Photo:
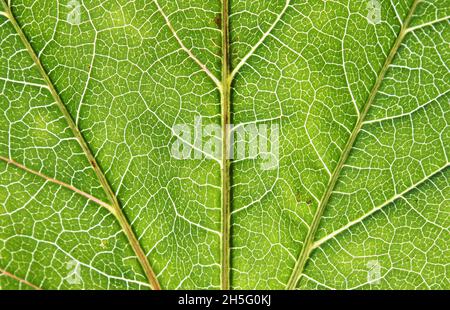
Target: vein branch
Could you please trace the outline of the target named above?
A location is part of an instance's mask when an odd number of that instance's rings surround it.
[[[143,269],[150,284],[153,289],[160,289],[160,285],[152,268],[149,263],[147,258],[128,220],[123,212],[119,202],[110,185],[104,173],[98,164],[96,159],[87,143],[76,124],[72,116],[63,102],[54,85],[28,39],[14,16],[10,7],[5,0],[0,0],[3,7],[13,27],[16,31],[45,82],[48,86],[50,92],[58,107],[65,119],[74,136],[81,147],[94,171],[111,204],[113,214],[117,219],[120,225],[136,255]]]
[[[10,19],[9,15],[5,12],[4,11],[0,11],[0,15],[1,15],[9,19]]]
[[[231,114],[231,87],[232,79],[230,75],[230,63],[229,20],[229,0],[222,0],[222,63],[221,110],[222,140],[222,162],[221,166],[222,182],[222,218],[221,267],[221,288],[225,290],[230,290],[230,257],[231,217],[230,166],[231,136],[229,129]]]
[[[285,5],[280,13],[274,22],[258,41],[252,48],[243,58],[233,70],[230,79],[233,80],[235,76],[248,60],[264,42],[266,39],[268,37],[275,27],[280,21],[284,15],[288,8],[291,0],[286,0],[286,1]]]
[[[0,156],[0,160],[8,164],[16,167],[27,172],[37,176],[49,182],[60,186],[70,190],[74,192],[103,207],[104,207],[112,213],[114,213],[112,207],[108,204],[101,200],[73,186],[59,180],[50,177],[40,172],[31,169],[11,159]]]
[[[25,81],[15,80],[7,78],[0,77],[0,80],[10,83],[18,84],[22,85],[35,87],[48,89],[48,86],[43,84],[36,83]]]
[[[31,287],[36,290],[43,290],[40,287],[30,282],[15,275],[6,271],[6,270],[0,268],[0,275],[3,275],[11,278],[19,282]]]
[[[231,89],[233,80],[238,71],[255,52],[268,36],[281,19],[290,4],[290,0],[286,0],[285,6],[275,21],[257,43],[235,68],[231,72],[230,51],[229,24],[229,8],[230,4],[229,0],[222,0],[222,80],[218,87],[221,94],[221,104],[222,146],[221,179],[222,195],[222,200],[221,205],[222,213],[221,236],[222,234],[221,247],[221,289],[226,290],[230,289],[231,249],[231,163],[230,159],[231,145],[231,133],[229,129],[229,125],[231,121],[231,107],[232,103],[231,96]]]
[[[408,32],[412,32],[414,31],[425,27],[434,25],[434,24],[442,22],[450,19],[450,16],[446,16],[429,22],[412,27],[409,28],[405,31]]]
[[[338,235],[346,231],[355,225],[360,223],[385,207],[403,197],[436,175],[437,175],[446,169],[449,165],[448,163],[441,168],[420,180],[414,184],[407,188],[402,192],[394,196],[387,201],[369,211],[358,218],[350,222],[317,241],[312,244],[311,251],[319,247],[328,241],[334,239]]]
[[[363,125],[364,120],[370,109],[381,86],[388,69],[404,39],[407,33],[407,30],[417,6],[421,0],[414,0],[397,37],[379,73],[374,85],[362,110],[355,126],[346,144],[335,169],[330,179],[325,192],[319,204],[313,219],[310,229],[309,229],[299,256],[286,287],[288,289],[294,289],[302,275],[305,265],[311,254],[316,233],[318,229],[321,218],[328,203],[344,165],[347,160],[356,141],[358,135]]]
[[[208,69],[206,65],[199,60],[193,53],[190,49],[186,47],[181,39],[178,35],[168,17],[164,12],[157,0],[154,0],[155,5],[156,5],[158,10],[164,19],[173,36],[174,36],[176,40],[182,49],[188,54],[190,58],[196,62],[200,67],[211,79],[218,88],[220,90],[221,90],[222,84],[216,76]]]

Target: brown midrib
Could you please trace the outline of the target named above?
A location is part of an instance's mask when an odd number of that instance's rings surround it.
[[[221,176],[222,190],[222,223],[221,231],[222,235],[221,246],[221,289],[226,290],[230,290],[230,254],[231,232],[231,192],[230,160],[229,158],[231,143],[229,128],[231,113],[231,86],[230,65],[229,26],[229,0],[222,0],[222,26],[222,64],[221,99],[221,106],[222,146]]]

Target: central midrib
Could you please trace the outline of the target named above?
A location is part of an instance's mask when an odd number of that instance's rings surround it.
[[[320,202],[307,235],[299,256],[287,285],[286,288],[290,290],[295,289],[297,284],[301,277],[305,266],[313,249],[313,245],[317,230],[319,226],[321,218],[331,196],[344,165],[347,160],[354,145],[357,137],[361,129],[365,118],[377,94],[388,69],[407,33],[407,29],[414,13],[420,0],[414,0],[414,1],[401,27],[399,34],[396,39],[393,46],[390,51],[370,93],[354,128],[345,146],[338,163],[331,177],[326,190]]]
[[[222,203],[221,201],[222,216],[221,233],[222,231],[221,250],[221,290],[230,290],[230,268],[231,216],[231,197],[230,186],[231,182],[230,169],[230,135],[229,127],[231,115],[231,86],[232,80],[231,76],[230,63],[229,24],[229,0],[222,0],[221,26],[222,34],[222,78],[220,90],[221,94],[221,116],[222,138],[221,182],[222,188]]]

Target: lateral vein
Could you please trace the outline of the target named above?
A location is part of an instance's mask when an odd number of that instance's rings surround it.
[[[183,50],[188,54],[190,58],[194,60],[200,67],[211,79],[215,84],[220,91],[222,88],[222,84],[216,76],[208,69],[206,65],[199,60],[192,52],[191,50],[186,47],[181,39],[178,35],[170,21],[168,17],[164,12],[160,6],[157,0],[154,0],[155,5],[156,5],[158,10],[164,19],[173,36],[174,36],[176,40]]]
[[[6,0],[1,0],[1,3],[18,35],[23,43],[41,75],[49,87],[49,90],[59,109],[65,118],[68,125],[78,142],[94,170],[99,181],[112,205],[113,213],[118,221],[132,248],[135,253],[140,264],[152,288],[156,290],[161,289],[160,285],[143,249],[138,240],[127,218],[123,212],[119,202],[110,185],[104,173],[98,164],[96,159],[67,108],[63,102],[40,60],[22,29],[15,18]]]
[[[363,125],[367,125],[370,124],[383,122],[385,121],[398,119],[403,117],[410,116],[431,104],[431,103],[436,102],[441,98],[447,95],[450,91],[450,90],[448,90],[443,93],[440,94],[436,97],[430,100],[425,103],[418,106],[412,110],[408,112],[383,118],[365,121],[364,120]]]
[[[414,0],[397,37],[390,51],[370,93],[354,128],[346,144],[335,169],[331,177],[326,190],[319,204],[310,227],[307,234],[299,256],[292,273],[288,281],[286,288],[291,290],[295,288],[302,275],[306,263],[312,251],[315,236],[318,229],[321,218],[330,198],[339,177],[342,169],[349,156],[358,135],[363,125],[364,120],[379,90],[390,65],[392,62],[407,33],[408,28],[413,15],[418,5],[421,0]]]
[[[394,202],[403,197],[434,176],[440,173],[446,169],[449,165],[448,163],[441,168],[420,180],[416,183],[407,188],[402,192],[394,196],[382,204],[374,208],[368,212],[338,229],[329,234],[321,239],[313,243],[312,248],[311,246],[311,251],[319,247],[323,244],[330,240],[334,239],[336,236],[349,229],[355,225],[363,221],[378,211],[379,211],[388,205]]]
[[[48,86],[43,84],[36,83],[24,81],[15,80],[6,78],[0,77],[0,80],[10,83],[18,84],[26,86],[38,87],[39,88],[44,88],[48,90],[49,90]]]
[[[221,232],[222,236],[221,243],[221,288],[224,290],[230,290],[230,265],[231,231],[231,186],[230,171],[231,162],[229,158],[231,144],[231,134],[228,129],[231,121],[231,85],[232,81],[230,75],[229,16],[229,0],[222,0],[222,63],[221,108],[222,144],[221,184],[222,190],[222,200],[221,207],[222,211],[221,218],[222,216]]]
[[[8,164],[16,167],[27,172],[37,176],[47,181],[63,187],[72,191],[105,208],[112,213],[114,213],[112,206],[97,198],[92,195],[81,190],[71,185],[56,179],[50,177],[42,173],[29,168],[24,165],[17,162],[11,159],[0,156],[0,160]]]
[[[450,18],[450,16],[445,16],[445,17],[434,20],[426,23],[409,28],[406,31],[407,33],[412,32],[419,29],[429,26],[431,26],[437,23],[444,22],[442,21],[449,20]]]
[[[282,17],[283,17],[289,6],[291,0],[286,0],[286,1],[285,5],[280,13],[274,22],[269,28],[263,35],[260,39],[244,57],[239,63],[233,70],[231,74],[230,80],[233,80],[235,76],[239,71],[241,68],[247,61],[256,51],[260,46],[266,39],[280,21]]]
[[[30,282],[15,275],[11,273],[6,271],[6,270],[0,268],[0,275],[4,275],[13,279],[19,282],[31,287],[36,290],[42,290],[42,288]]]

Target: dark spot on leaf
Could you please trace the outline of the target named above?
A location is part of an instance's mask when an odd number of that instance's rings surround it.
[[[220,29],[222,28],[222,21],[221,14],[217,14],[214,19],[214,21],[217,27]]]

